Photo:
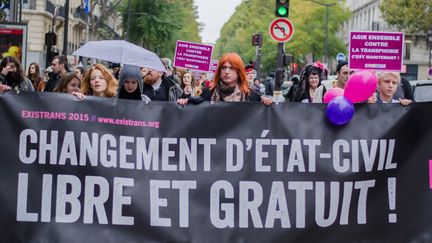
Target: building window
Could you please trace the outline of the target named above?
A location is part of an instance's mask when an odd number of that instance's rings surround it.
[[[32,10],[36,9],[36,0],[23,0],[22,3],[23,9],[34,9]]]
[[[379,29],[379,22],[375,21],[373,21],[372,24],[372,31],[378,31]]]
[[[406,42],[405,40],[405,46],[404,59],[406,60],[410,60],[411,52],[411,40],[407,40]]]

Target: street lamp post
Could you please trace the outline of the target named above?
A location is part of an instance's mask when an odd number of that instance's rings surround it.
[[[432,49],[431,51],[432,43],[432,29],[430,29],[427,33],[427,39],[429,54],[429,71],[431,68],[431,59],[432,53],[431,54]]]
[[[128,11],[127,24],[126,41],[129,41],[130,24],[131,12],[130,6],[131,4],[131,0],[128,0],[128,4],[127,11]]]
[[[129,41],[130,25],[130,20],[133,14],[134,15],[148,15],[148,13],[131,12],[131,0],[128,0],[127,13],[128,11],[127,17],[128,15],[127,19],[126,34],[126,41]]]
[[[336,5],[336,3],[324,3],[314,0],[310,0],[310,1],[320,5],[326,7],[326,19],[325,26],[326,24],[325,42],[325,54],[324,58],[325,58],[324,62],[328,64],[328,21],[329,11],[329,7]]]

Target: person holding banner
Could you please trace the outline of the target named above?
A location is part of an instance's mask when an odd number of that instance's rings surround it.
[[[66,73],[60,78],[59,82],[53,92],[63,93],[67,93],[72,94],[75,92],[79,92],[80,91],[81,81],[79,77],[76,73]]]
[[[81,92],[85,95],[90,95],[102,97],[115,97],[117,93],[118,81],[114,77],[110,71],[101,64],[96,64],[88,70],[85,75],[82,84],[81,88]]]
[[[16,58],[12,56],[8,56],[3,59],[0,64],[0,93],[3,93],[7,91],[12,90],[18,94],[19,92],[24,91],[34,91],[34,88],[30,80],[25,77],[23,69],[20,63]]]
[[[318,62],[306,66],[303,72],[300,79],[300,85],[295,93],[293,98],[293,102],[310,103],[314,102],[314,97],[316,93],[318,86],[320,86],[323,79],[326,79],[328,73],[327,68],[322,64]]]
[[[378,104],[387,103],[399,103],[404,106],[406,106],[412,103],[412,100],[408,99],[403,99],[401,98],[397,99],[394,97],[396,93],[398,86],[400,86],[401,78],[399,73],[395,72],[384,72],[378,75],[378,88],[377,92],[372,95],[368,100],[368,103],[380,103]]]
[[[183,93],[181,87],[173,80],[168,77],[166,73],[149,68],[148,67],[146,74],[144,78],[144,83],[143,94],[147,95],[152,101],[175,101],[179,99]]]
[[[120,74],[119,86],[118,97],[122,99],[140,100],[145,101],[147,105],[151,100],[146,95],[142,94],[143,83],[142,74],[140,68],[136,66],[126,64],[124,65]]]
[[[243,61],[239,55],[235,53],[225,53],[219,61],[218,67],[216,71],[215,76],[209,88],[204,89],[201,95],[202,100],[205,100],[213,102],[217,102],[221,101],[230,102],[260,101],[266,105],[272,104],[272,99],[261,96],[255,90],[251,89],[247,80]],[[189,102],[187,99],[181,99],[176,101],[183,106]]]

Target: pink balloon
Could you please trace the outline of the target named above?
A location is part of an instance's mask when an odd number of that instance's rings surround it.
[[[329,103],[332,99],[339,96],[343,96],[344,94],[344,90],[340,88],[336,87],[333,88],[327,91],[326,92],[323,98],[323,102],[325,103]]]
[[[377,78],[374,74],[369,71],[362,70],[356,73],[351,76],[348,80],[346,84],[344,92],[344,96],[350,100],[351,102],[356,103],[361,102],[366,100],[376,91],[377,85]]]

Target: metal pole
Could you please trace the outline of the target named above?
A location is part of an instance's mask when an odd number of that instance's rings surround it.
[[[53,14],[52,21],[51,31],[47,33],[50,33],[49,37],[50,39],[47,44],[46,58],[45,63],[47,69],[50,65],[51,67],[51,59],[52,57],[51,52],[52,48],[52,44],[54,40],[54,31],[55,21],[57,17],[57,7],[56,7]]]
[[[23,0],[21,0],[19,3],[19,22],[22,22],[22,8]]]
[[[330,65],[326,62],[328,62],[328,23],[329,7],[337,5],[335,4],[337,3],[332,3],[328,4],[319,2],[320,1],[312,0],[308,0],[310,1],[320,5],[326,7],[326,28],[325,43],[325,47],[324,62],[328,64],[326,65]]]
[[[66,56],[67,56],[68,52],[68,34],[69,16],[69,0],[66,0],[65,5],[65,14],[64,31],[63,49],[63,50],[62,54]]]
[[[285,43],[281,42],[283,43],[278,43],[277,52],[276,68],[275,87],[275,91],[280,91],[282,83],[283,83],[284,79],[284,69]]]
[[[131,0],[128,0],[128,11],[127,22],[127,26],[126,41],[129,41],[130,24],[131,12],[130,6],[131,4]]]
[[[429,43],[429,68],[431,68],[431,62],[432,52],[431,54],[432,50],[431,49],[432,43]]]
[[[326,26],[325,43],[325,58],[324,62],[328,65],[329,65],[328,62],[328,19],[329,11],[329,7],[330,6],[326,5]]]
[[[254,68],[256,71],[256,77],[261,80],[261,54],[262,56],[261,52],[261,48],[260,46],[256,46],[256,60]]]
[[[432,27],[431,29],[427,31],[426,36],[426,40],[427,46],[429,53],[429,58],[428,62],[429,60],[428,67],[429,67],[428,74],[431,68],[432,49]]]

